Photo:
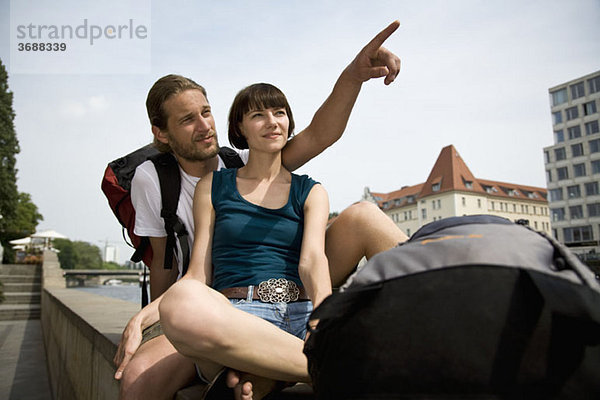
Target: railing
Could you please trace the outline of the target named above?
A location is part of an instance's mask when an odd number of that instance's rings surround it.
[[[99,277],[104,277],[106,281],[113,279],[116,279],[128,276],[133,276],[138,278],[136,280],[141,282],[143,271],[139,270],[102,270],[80,269],[74,269],[70,270],[64,270],[63,275],[66,281],[67,287],[80,286],[85,286],[85,283],[91,280],[93,284],[100,284],[104,283]]]

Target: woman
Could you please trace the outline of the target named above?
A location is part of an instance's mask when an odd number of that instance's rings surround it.
[[[272,388],[274,380],[293,381],[309,381],[306,359],[302,352],[308,318],[312,309],[331,293],[331,282],[324,248],[325,232],[329,209],[327,195],[323,187],[308,177],[291,174],[281,164],[281,152],[294,128],[293,117],[286,98],[280,90],[270,84],[256,84],[243,89],[236,97],[229,114],[229,138],[232,145],[241,149],[250,148],[248,163],[242,168],[214,172],[199,182],[194,197],[195,241],[188,273],[166,293],[160,304],[160,319],[166,335],[179,352],[194,359],[203,377],[213,380],[223,366],[252,373],[253,377],[243,376],[236,388],[238,398],[260,398]]]

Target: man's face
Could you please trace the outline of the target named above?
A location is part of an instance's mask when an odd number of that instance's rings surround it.
[[[168,143],[175,154],[189,161],[202,161],[212,158],[218,153],[219,149],[216,133],[215,124],[210,105],[201,90],[191,89],[180,93],[168,99],[163,105],[167,116],[167,131],[162,133],[163,138],[158,140]]]

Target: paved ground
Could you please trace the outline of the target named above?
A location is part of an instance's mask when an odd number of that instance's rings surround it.
[[[45,354],[40,320],[22,320],[20,321],[0,321],[0,399],[13,400],[51,400],[50,388],[47,375]]]

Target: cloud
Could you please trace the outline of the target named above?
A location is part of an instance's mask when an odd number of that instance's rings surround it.
[[[63,117],[72,118],[81,118],[85,116],[87,112],[85,105],[81,103],[73,102],[63,103],[60,107],[59,112]]]
[[[91,111],[98,112],[106,110],[108,107],[108,102],[104,96],[91,96],[88,101],[90,108]]]
[[[105,111],[109,108],[109,104],[107,100],[104,96],[92,96],[86,99],[78,101],[72,101],[64,102],[59,108],[59,114],[64,117],[69,118],[74,118],[78,119],[92,115],[95,115]]]

